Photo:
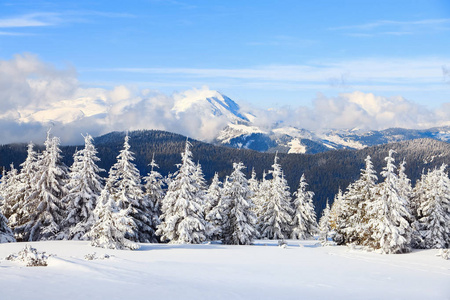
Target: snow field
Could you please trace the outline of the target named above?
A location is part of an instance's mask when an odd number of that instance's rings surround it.
[[[0,279],[1,299],[59,299],[143,299],[147,298],[166,299],[450,299],[450,261],[436,256],[439,250],[415,250],[409,254],[388,255],[352,250],[344,246],[320,247],[315,240],[305,241],[288,240],[288,247],[284,249],[277,246],[277,240],[257,240],[253,246],[230,246],[218,244],[184,245],[156,244],[141,244],[141,248],[135,251],[115,250],[91,247],[88,242],[74,241],[51,241],[26,243],[37,249],[57,256],[49,258],[47,267],[25,267],[22,263],[3,260],[9,255],[24,249],[25,243],[0,244]],[[112,255],[110,259],[84,260],[85,255],[95,253],[99,256],[106,254]]]

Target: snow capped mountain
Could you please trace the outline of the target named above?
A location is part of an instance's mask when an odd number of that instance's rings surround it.
[[[257,116],[263,112],[256,113],[244,110],[233,100],[217,91],[206,88],[188,90],[168,96],[158,93],[144,92],[137,95],[125,87],[119,86],[112,90],[94,89],[87,89],[75,92],[71,97],[63,100],[35,102],[28,105],[0,112],[0,121],[12,122],[18,131],[24,128],[23,124],[29,124],[30,132],[0,136],[2,143],[13,142],[25,142],[33,139],[40,130],[43,137],[49,126],[53,126],[55,134],[61,136],[63,143],[81,143],[80,131],[101,135],[115,130],[158,129],[177,133],[197,139],[231,147],[249,149],[266,152],[277,151],[287,153],[315,153],[338,149],[360,149],[370,146],[419,138],[431,138],[443,141],[450,141],[450,126],[421,130],[394,128],[378,131],[366,131],[356,128],[349,130],[321,130],[313,131],[291,126],[287,120],[278,120],[266,117],[272,113],[266,110],[266,116]],[[36,131],[36,124],[42,127]]]
[[[226,96],[219,93],[219,92],[207,89],[200,90],[189,90],[182,94],[175,96],[174,106],[173,106],[172,110],[176,115],[194,109],[199,113],[208,112],[215,116],[224,116],[231,122],[249,122],[249,119],[241,113],[239,105]]]

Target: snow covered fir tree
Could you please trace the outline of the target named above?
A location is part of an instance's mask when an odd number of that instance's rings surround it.
[[[95,221],[94,210],[96,206],[98,198],[103,188],[102,179],[99,174],[102,170],[95,164],[100,160],[97,156],[97,151],[93,143],[93,138],[88,134],[84,137],[85,145],[84,149],[77,151],[74,155],[74,161],[70,169],[69,176],[69,181],[67,185],[68,193],[62,200],[66,205],[67,215],[64,224],[64,238],[68,239],[83,240],[88,239],[87,235]]]
[[[62,199],[67,193],[66,183],[68,179],[67,168],[61,161],[61,156],[59,147],[60,141],[58,137],[51,137],[49,130],[45,144],[45,149],[36,161],[36,171],[33,176],[30,194],[26,200],[25,206],[28,214],[22,224],[17,224],[15,228],[22,240],[27,241],[50,240],[57,239],[58,235],[63,229],[63,223],[66,211]]]
[[[43,147],[28,143],[26,157],[17,169],[12,163],[7,171],[4,167],[0,185],[0,242],[53,240],[58,239],[88,240],[95,246],[116,249],[137,249],[140,243],[166,242],[180,244],[197,244],[210,241],[239,245],[250,245],[256,238],[279,239],[318,239],[325,245],[343,244],[358,245],[372,251],[383,253],[405,253],[414,248],[430,248],[445,249],[450,246],[450,182],[447,165],[424,171],[421,178],[415,182],[408,178],[407,171],[415,163],[404,159],[397,167],[394,157],[396,153],[391,150],[385,159],[385,165],[378,177],[370,155],[361,161],[360,176],[343,190],[338,190],[331,205],[326,205],[317,224],[315,205],[315,194],[309,190],[304,172],[298,174],[299,188],[292,194],[279,161],[283,156],[273,155],[272,169],[258,177],[254,167],[248,175],[244,163],[229,161],[233,168],[230,174],[214,169],[210,181],[206,180],[200,158],[194,163],[191,142],[186,141],[176,173],[165,172],[165,178],[159,171],[154,154],[146,167],[147,176],[142,176],[135,162],[135,156],[131,149],[129,135],[125,135],[122,149],[114,153],[107,178],[102,178],[102,169],[97,165],[102,162],[90,135],[84,136],[86,144],[74,153],[70,169],[63,163],[59,139],[48,133]],[[211,174],[211,165],[207,163],[205,170]]]
[[[291,195],[289,191],[289,187],[285,178],[280,164],[278,164],[278,156],[275,154],[274,162],[272,166],[272,170],[268,173],[272,175],[272,178],[269,182],[267,193],[263,202],[265,204],[262,208],[260,217],[258,221],[258,230],[261,238],[276,239],[284,239],[289,238],[291,231],[293,210],[290,205],[291,199]]]
[[[240,162],[238,163],[233,163],[234,170],[225,182],[223,190],[223,198],[221,199],[219,207],[222,218],[222,241],[224,244],[243,245],[248,245],[252,243],[257,234],[255,227],[256,217],[252,211],[251,192],[246,178],[242,171],[246,167]]]
[[[204,242],[207,237],[207,226],[203,210],[205,198],[204,197],[205,193],[200,185],[201,180],[197,177],[199,174],[197,165],[192,160],[192,152],[190,151],[191,143],[186,141],[184,153],[181,154],[182,158],[182,162],[178,166],[178,170],[173,179],[170,183],[166,194],[162,202],[162,206],[161,223],[158,227],[157,234],[160,235],[162,240],[180,244],[196,244]]]
[[[314,208],[313,199],[314,193],[310,191],[307,191],[307,186],[306,179],[303,173],[300,181],[298,190],[294,194],[295,198],[294,203],[294,210],[293,227],[291,235],[291,239],[305,239],[312,238],[318,231],[318,227],[316,219],[316,214]]]

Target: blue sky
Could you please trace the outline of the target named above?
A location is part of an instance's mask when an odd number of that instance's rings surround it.
[[[183,1],[158,0],[136,1],[5,1],[0,2],[0,60],[10,60],[15,54],[30,53],[37,55],[40,60],[60,68],[74,68],[82,85],[88,87],[111,87],[121,84],[134,87],[158,90],[166,93],[205,86],[217,90],[240,102],[246,102],[261,107],[309,105],[319,93],[333,98],[341,93],[359,91],[387,97],[400,95],[411,101],[431,107],[450,102],[450,2],[445,0],[437,1]]]

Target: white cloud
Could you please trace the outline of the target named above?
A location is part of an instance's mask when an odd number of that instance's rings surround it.
[[[82,88],[77,79],[76,71],[70,68],[59,70],[30,54],[16,55],[13,59],[0,61],[0,104],[2,108],[0,115],[0,143],[36,141],[41,142],[48,127],[53,127],[54,134],[60,136],[63,143],[82,143],[81,133],[89,133],[96,136],[115,130],[158,129],[180,133],[193,138],[209,141],[216,137],[219,131],[228,123],[226,115],[215,115],[206,109],[209,103],[197,100],[218,95],[218,93],[207,88],[193,89],[169,95],[147,89],[140,89],[119,85],[110,89],[100,88]],[[356,91],[349,93],[343,93],[336,97],[316,96],[311,107],[282,107],[270,110],[264,110],[253,107],[243,107],[244,112],[250,112],[257,116],[254,124],[264,129],[270,129],[275,123],[309,129],[338,128],[382,129],[391,127],[424,128],[441,125],[450,125],[450,103],[445,104],[435,111],[401,97],[386,97]],[[422,64],[418,63],[415,68],[421,69]]]

